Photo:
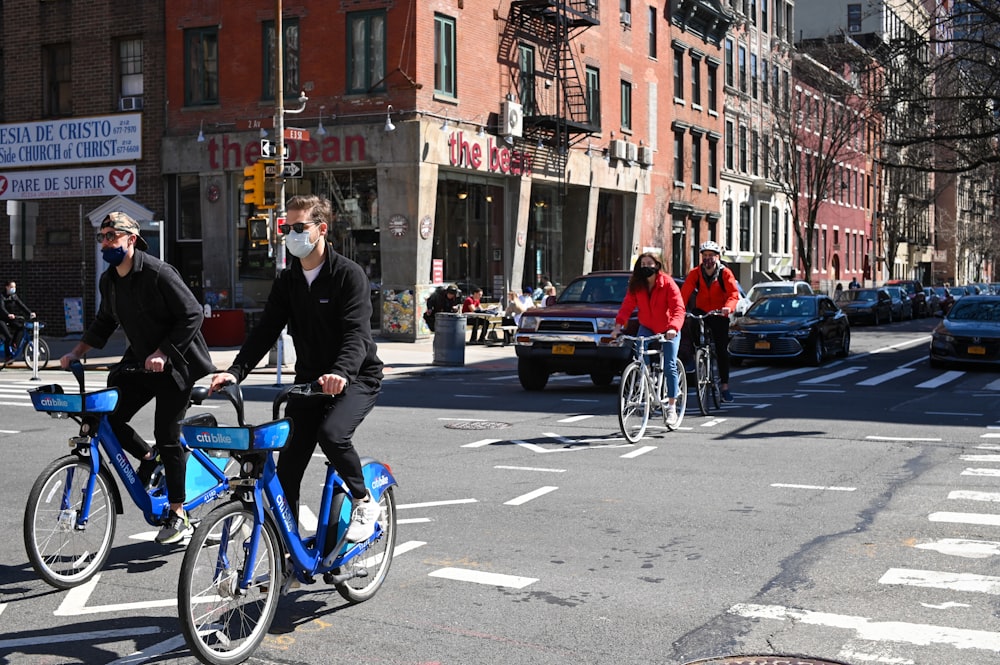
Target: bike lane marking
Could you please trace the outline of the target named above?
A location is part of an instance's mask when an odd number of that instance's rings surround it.
[[[90,607],[86,605],[103,573],[98,573],[85,583],[69,590],[59,607],[54,612],[54,616],[73,616],[85,614],[92,614],[152,608],[176,606],[177,598],[161,600],[143,601],[94,606]]]
[[[552,486],[544,486],[535,490],[505,502],[504,505],[518,506],[526,503],[558,489],[558,487]]]
[[[90,631],[75,633],[54,634],[48,633],[42,636],[29,638],[20,638],[0,640],[0,649],[5,651],[16,648],[72,642],[83,641],[94,643],[114,639],[161,633],[162,629],[154,626],[146,627],[97,631]]]
[[[493,586],[508,587],[521,589],[539,580],[535,578],[510,575],[450,567],[446,567],[430,572],[428,576],[461,581],[470,582]]]
[[[557,421],[559,423],[572,423],[595,417],[591,414],[584,414],[582,415],[578,415],[565,418]]]

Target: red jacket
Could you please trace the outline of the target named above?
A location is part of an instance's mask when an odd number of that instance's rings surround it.
[[[616,323],[624,327],[633,311],[638,307],[638,322],[656,333],[663,333],[669,330],[680,331],[685,321],[685,310],[680,290],[672,277],[661,272],[657,274],[652,291],[642,288],[637,291],[628,290],[616,317]]]
[[[730,269],[720,266],[715,280],[710,284],[705,284],[700,265],[696,266],[688,273],[681,291],[683,301],[686,305],[696,288],[698,292],[695,302],[695,307],[703,312],[711,311],[725,307],[729,308],[730,312],[735,311],[739,298],[739,288],[737,280]]]

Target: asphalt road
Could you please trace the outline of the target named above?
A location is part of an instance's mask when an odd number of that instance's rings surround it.
[[[1000,474],[1000,381],[996,372],[931,370],[925,359],[930,319],[875,328],[854,328],[851,358],[815,367],[752,365],[733,371],[735,403],[706,418],[690,412],[678,432],[652,428],[636,446],[624,443],[617,430],[615,390],[594,388],[587,379],[555,376],[543,393],[525,393],[511,373],[407,375],[387,380],[379,405],[355,437],[360,450],[390,463],[400,482],[397,552],[385,586],[372,601],[351,607],[323,583],[298,589],[282,599],[272,632],[250,662],[422,664],[684,663],[732,654],[796,654],[853,664],[994,664],[1000,645],[995,596],[1000,593],[1000,577],[993,577],[1000,548],[997,479]],[[24,499],[42,466],[63,452],[73,424],[34,413],[22,392],[28,384],[5,372],[0,378],[0,447],[4,451],[0,553],[0,663],[194,663],[180,636],[174,600],[182,548],[153,545],[153,530],[129,507],[119,521],[114,553],[97,581],[69,592],[53,590],[37,579],[22,550],[21,525]],[[250,420],[266,420],[273,388],[257,385],[247,389]],[[316,459],[303,486],[307,505],[317,503],[323,464]],[[138,429],[151,432],[150,414],[142,412]]]

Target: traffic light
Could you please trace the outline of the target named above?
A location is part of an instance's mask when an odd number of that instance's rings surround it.
[[[265,171],[264,164],[259,161],[250,166],[244,167],[244,203],[254,205],[259,208],[265,205]]]

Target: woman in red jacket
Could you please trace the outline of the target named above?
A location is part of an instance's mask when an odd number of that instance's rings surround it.
[[[685,310],[680,290],[673,279],[662,270],[662,263],[655,254],[646,252],[640,255],[635,265],[625,297],[617,315],[612,337],[617,337],[634,310],[638,309],[639,336],[649,336],[663,333],[667,340],[661,348],[667,382],[668,408],[666,420],[668,425],[676,422],[677,416],[675,404],[678,390],[678,368],[677,357],[681,330],[685,320]]]

